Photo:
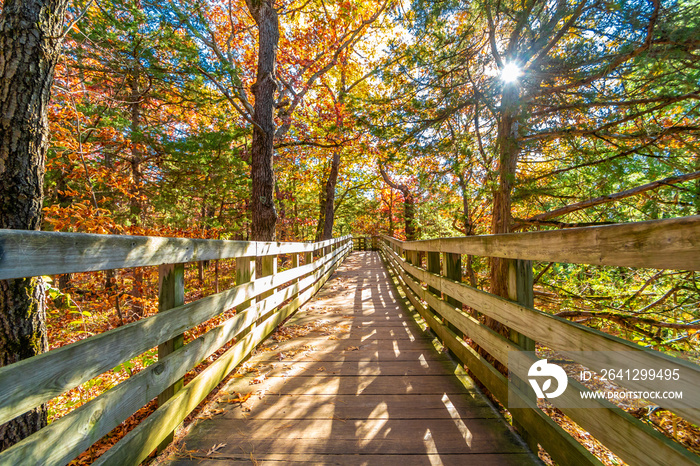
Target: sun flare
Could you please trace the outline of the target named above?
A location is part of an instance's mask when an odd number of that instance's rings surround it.
[[[522,70],[516,64],[512,63],[507,63],[501,71],[501,79],[507,83],[511,83],[517,81],[522,74]]]

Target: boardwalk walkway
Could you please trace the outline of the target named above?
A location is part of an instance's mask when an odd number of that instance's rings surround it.
[[[437,353],[430,340],[409,316],[399,302],[380,258],[376,252],[354,252],[315,298],[291,319],[281,332],[279,340],[270,339],[246,364],[244,370],[224,390],[225,394],[214,410],[212,418],[198,421],[185,439],[185,446],[171,464],[179,466],[199,464],[331,464],[354,465],[522,465],[539,463],[476,389],[468,388],[453,375],[455,366],[446,355]]]

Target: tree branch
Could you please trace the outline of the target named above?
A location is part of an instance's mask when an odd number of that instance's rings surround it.
[[[522,221],[525,222],[532,222],[548,220],[554,218],[576,211],[633,196],[650,190],[691,180],[700,179],[700,170],[687,174],[663,179],[620,192],[568,205],[551,211],[536,215]]]

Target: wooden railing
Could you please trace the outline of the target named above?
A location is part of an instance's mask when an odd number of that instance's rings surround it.
[[[353,242],[355,246],[355,250],[359,251],[363,251],[378,250],[378,236],[353,236]]]
[[[159,265],[159,313],[152,316],[11,365],[0,368],[0,425],[5,422],[157,346],[159,354],[158,361],[0,454],[0,464],[15,465],[66,464],[154,398],[159,396],[159,408],[98,459],[94,464],[136,465],[170,438],[173,431],[194,408],[286,318],[312,297],[351,251],[353,244],[350,236],[314,243],[277,243],[58,233],[0,230],[0,280],[5,279]],[[188,262],[236,258],[236,287],[184,305],[184,264]],[[234,316],[183,346],[184,332],[235,307],[237,311]],[[184,387],[182,381],[185,374],[229,342],[233,345]],[[277,255],[290,255],[292,268],[277,273]],[[261,265],[261,273],[255,274],[256,262]],[[300,255],[304,255],[304,264],[300,265]]]
[[[386,237],[381,240],[382,253],[411,303],[445,345],[505,407],[509,396],[518,396],[527,408],[510,409],[514,425],[535,452],[539,443],[559,465],[602,464],[556,423],[516,386],[484,357],[464,340],[466,336],[507,367],[510,351],[535,351],[535,342],[556,351],[624,351],[636,367],[658,367],[659,363],[671,368],[678,368],[682,376],[674,388],[687,394],[696,393],[700,384],[700,367],[690,362],[672,357],[582,325],[536,310],[533,301],[532,260],[569,263],[689,270],[700,270],[700,216],[676,219],[564,230],[405,242]],[[683,465],[700,464],[700,458],[646,424],[606,400],[595,401],[599,409],[573,407],[588,388],[569,377],[569,386],[574,392],[563,412],[623,460],[634,465]],[[462,284],[461,258],[462,254],[513,259],[510,265],[511,301]],[[700,410],[687,399],[669,409],[694,424],[700,425]],[[501,323],[511,330],[507,338],[480,322],[465,306]],[[653,400],[663,407],[664,400]]]

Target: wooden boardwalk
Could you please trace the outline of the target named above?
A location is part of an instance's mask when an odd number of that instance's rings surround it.
[[[447,356],[436,351],[430,339],[408,315],[399,300],[378,254],[374,252],[354,252],[317,296],[291,319],[280,333],[279,341],[271,339],[246,363],[240,375],[224,389],[224,395],[211,412],[211,418],[198,421],[186,437],[184,446],[170,464],[181,466],[199,464],[250,464],[435,465],[525,465],[539,462],[467,378],[453,375],[456,366]]]

